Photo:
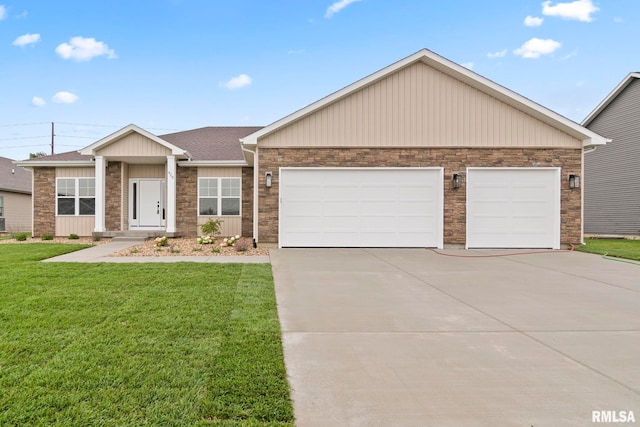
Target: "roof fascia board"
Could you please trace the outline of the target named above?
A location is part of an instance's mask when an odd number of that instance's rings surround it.
[[[113,133],[80,150],[79,153],[83,155],[90,155],[94,156],[97,150],[114,142],[123,137],[135,132],[172,151],[172,155],[187,155],[186,151],[172,144],[145,130],[134,124],[131,124]]]
[[[640,73],[636,72],[631,72],[610,92],[582,122],[582,126],[588,126],[609,104],[635,79],[640,79]]]
[[[26,161],[16,162],[15,164],[24,168],[29,169],[36,167],[86,167],[88,166],[93,167],[95,163],[91,160],[85,160],[63,161],[60,160],[56,161],[35,161]]]
[[[180,161],[176,164],[181,167],[246,167],[250,165],[244,161],[235,161],[237,160],[229,161],[194,161],[189,160],[185,161]]]
[[[12,189],[6,188],[0,188],[0,191],[10,193],[23,194],[27,195],[31,195],[32,193],[31,191],[23,190]]]
[[[483,91],[535,117],[548,124],[557,128],[582,141],[584,146],[602,145],[606,144],[607,139],[591,131],[555,112],[532,101],[486,78],[427,49],[423,49],[411,55],[378,71],[291,114],[240,140],[246,146],[256,145],[259,138],[264,136],[307,115],[376,81],[401,69],[420,61],[441,71],[445,70],[453,77],[467,83],[471,81],[476,83],[475,87],[480,86]]]

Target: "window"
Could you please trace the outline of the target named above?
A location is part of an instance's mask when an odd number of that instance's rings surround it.
[[[0,196],[0,217],[3,217],[4,215],[4,211],[3,198],[4,197]]]
[[[95,215],[95,178],[57,178],[57,215]]]
[[[235,216],[240,215],[241,199],[241,178],[200,178],[198,191],[199,193],[199,215],[204,216]]]

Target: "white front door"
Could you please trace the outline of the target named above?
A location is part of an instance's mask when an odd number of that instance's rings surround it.
[[[129,211],[130,215],[130,228],[161,228],[165,226],[164,180],[148,179],[132,179],[130,182],[130,190],[129,199],[130,207]]]

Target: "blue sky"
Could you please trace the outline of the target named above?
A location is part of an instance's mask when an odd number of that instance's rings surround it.
[[[415,0],[276,0],[272,1],[164,0],[114,0],[107,2],[22,0],[0,0],[0,156],[18,159],[27,158],[30,152],[50,151],[50,122],[56,122],[56,153],[78,149],[132,122],[156,134],[216,125],[266,125],[302,107],[425,47],[537,102],[579,123],[630,71],[640,71],[640,45],[636,42],[640,13],[640,0],[587,0],[551,1],[529,0]]]

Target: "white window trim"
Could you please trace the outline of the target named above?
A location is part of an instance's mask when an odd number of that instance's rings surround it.
[[[95,201],[96,197],[95,192],[95,177],[56,177],[55,196],[55,216],[70,217],[78,216],[87,217],[91,217],[95,216],[95,207],[96,209]],[[66,214],[58,214],[58,202],[59,198],[61,198],[58,194],[58,185],[59,181],[64,179],[73,179],[75,187],[74,204],[74,215]],[[82,179],[94,179],[94,197],[82,196],[78,195],[80,191],[79,182]],[[80,214],[80,198],[86,199],[87,198],[94,198],[94,214]],[[72,197],[61,197],[66,199],[70,199]]]
[[[198,177],[198,189],[197,193],[198,203],[198,217],[226,217],[231,218],[238,217],[242,217],[242,178],[238,177]],[[239,213],[236,215],[223,215],[222,212],[222,188],[221,181],[224,179],[235,180],[239,182],[240,193],[237,197],[239,200]],[[200,215],[200,200],[202,197],[200,193],[201,185],[200,186],[201,180],[217,180],[218,189],[217,204],[217,215]],[[231,198],[237,198],[235,197],[223,197],[228,199]],[[206,198],[212,198],[211,196]]]

